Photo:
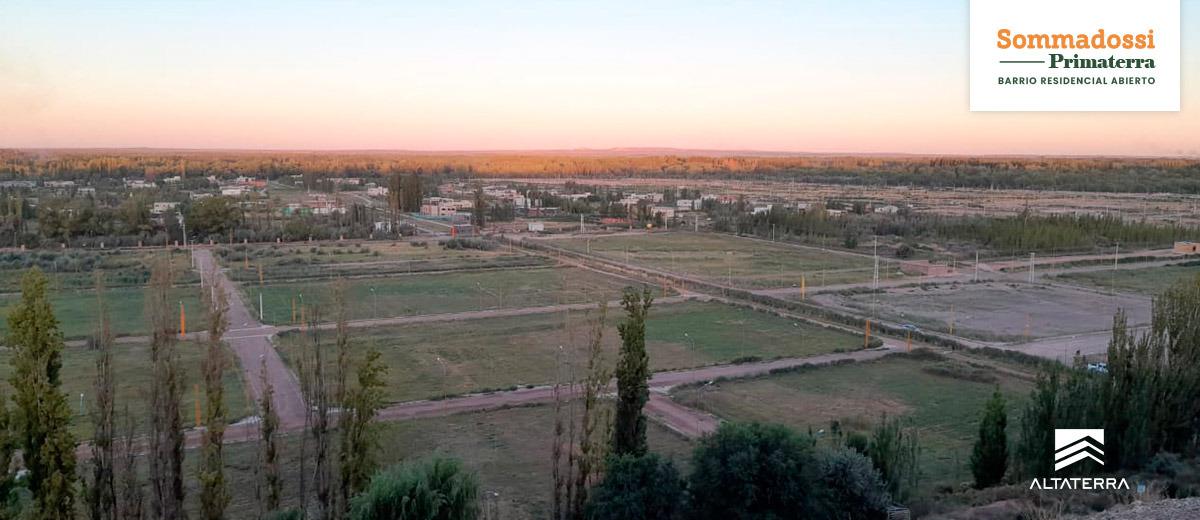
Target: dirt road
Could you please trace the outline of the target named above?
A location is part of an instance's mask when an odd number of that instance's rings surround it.
[[[665,396],[671,388],[684,384],[699,383],[725,378],[741,378],[767,374],[773,371],[809,365],[816,366],[849,360],[860,361],[875,359],[900,351],[896,346],[877,349],[795,358],[782,359],[765,362],[712,366],[693,369],[654,373],[650,379],[651,401],[646,410],[647,416],[684,435],[694,437],[714,430],[719,421],[714,417],[673,402]],[[380,412],[379,419],[386,421],[407,420],[552,402],[554,398],[552,386],[538,386],[509,391],[469,395],[439,400],[424,400],[399,403],[386,408]]]
[[[266,366],[266,374],[274,391],[274,403],[278,412],[282,430],[303,427],[306,406],[299,382],[272,346],[270,339],[277,330],[258,321],[256,313],[247,308],[235,286],[216,264],[209,248],[194,248],[193,253],[196,266],[204,275],[205,280],[226,294],[229,304],[228,320],[229,330],[224,339],[236,356],[243,375],[243,380],[255,400],[261,399],[265,387],[261,375],[264,362]]]

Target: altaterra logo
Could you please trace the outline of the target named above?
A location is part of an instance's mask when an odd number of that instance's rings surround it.
[[[1054,471],[1058,472],[1085,460],[1091,460],[1100,465],[1104,466],[1104,443],[1105,435],[1103,429],[1054,429],[1054,451],[1052,455],[1054,463]],[[1056,490],[1115,490],[1130,489],[1129,483],[1125,478],[1107,477],[1052,477],[1048,478],[1034,478],[1031,482],[1029,489]]]
[[[1103,465],[1104,429],[1056,429],[1054,435],[1055,451],[1054,455],[1055,461],[1054,470],[1058,471],[1077,462],[1087,459],[1093,460],[1097,463]]]
[[[1178,111],[1180,106],[1180,0],[986,0],[970,0],[970,102],[972,111]]]

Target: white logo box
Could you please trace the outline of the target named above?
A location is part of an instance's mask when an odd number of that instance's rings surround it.
[[[1180,111],[1181,30],[1180,0],[970,0],[970,110],[975,111]],[[1012,35],[1087,35],[1089,43],[1100,30],[1104,30],[1106,43],[1110,34],[1144,35],[1153,29],[1154,49],[1102,48],[999,48],[998,31],[1009,28]],[[1060,68],[1050,68],[1051,54],[1091,59],[1153,59],[1155,68]],[[1033,84],[1001,84],[1000,78],[1019,79]],[[1054,81],[1088,81],[1092,84],[1046,84]],[[1141,83],[1123,83],[1140,79]]]

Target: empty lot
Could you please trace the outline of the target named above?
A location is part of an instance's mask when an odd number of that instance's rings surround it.
[[[1120,294],[1114,296],[1092,291],[1059,286],[988,282],[913,286],[890,289],[879,293],[823,294],[812,298],[820,303],[866,316],[874,316],[897,323],[911,323],[925,330],[948,332],[953,323],[954,334],[984,341],[1017,341],[1106,330],[1111,328],[1113,315],[1122,308],[1134,324],[1146,322],[1149,317],[1149,300],[1142,297]]]
[[[799,285],[803,275],[808,285],[814,287],[823,282],[827,284],[870,281],[873,275],[873,260],[866,256],[711,233],[672,232],[651,234],[602,236],[591,238],[573,238],[547,241],[551,245],[601,256],[608,259],[675,273],[742,288],[773,288]]]

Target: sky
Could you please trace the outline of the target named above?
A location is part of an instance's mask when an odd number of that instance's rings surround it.
[[[801,2],[669,1],[438,1],[434,2],[174,1],[81,2],[4,0],[0,4],[0,147],[120,147],[285,149],[507,150],[642,147],[830,153],[1022,154],[1200,156],[1200,0],[1182,0],[1182,111],[1175,113],[970,113],[968,101],[968,0],[810,0]]]

